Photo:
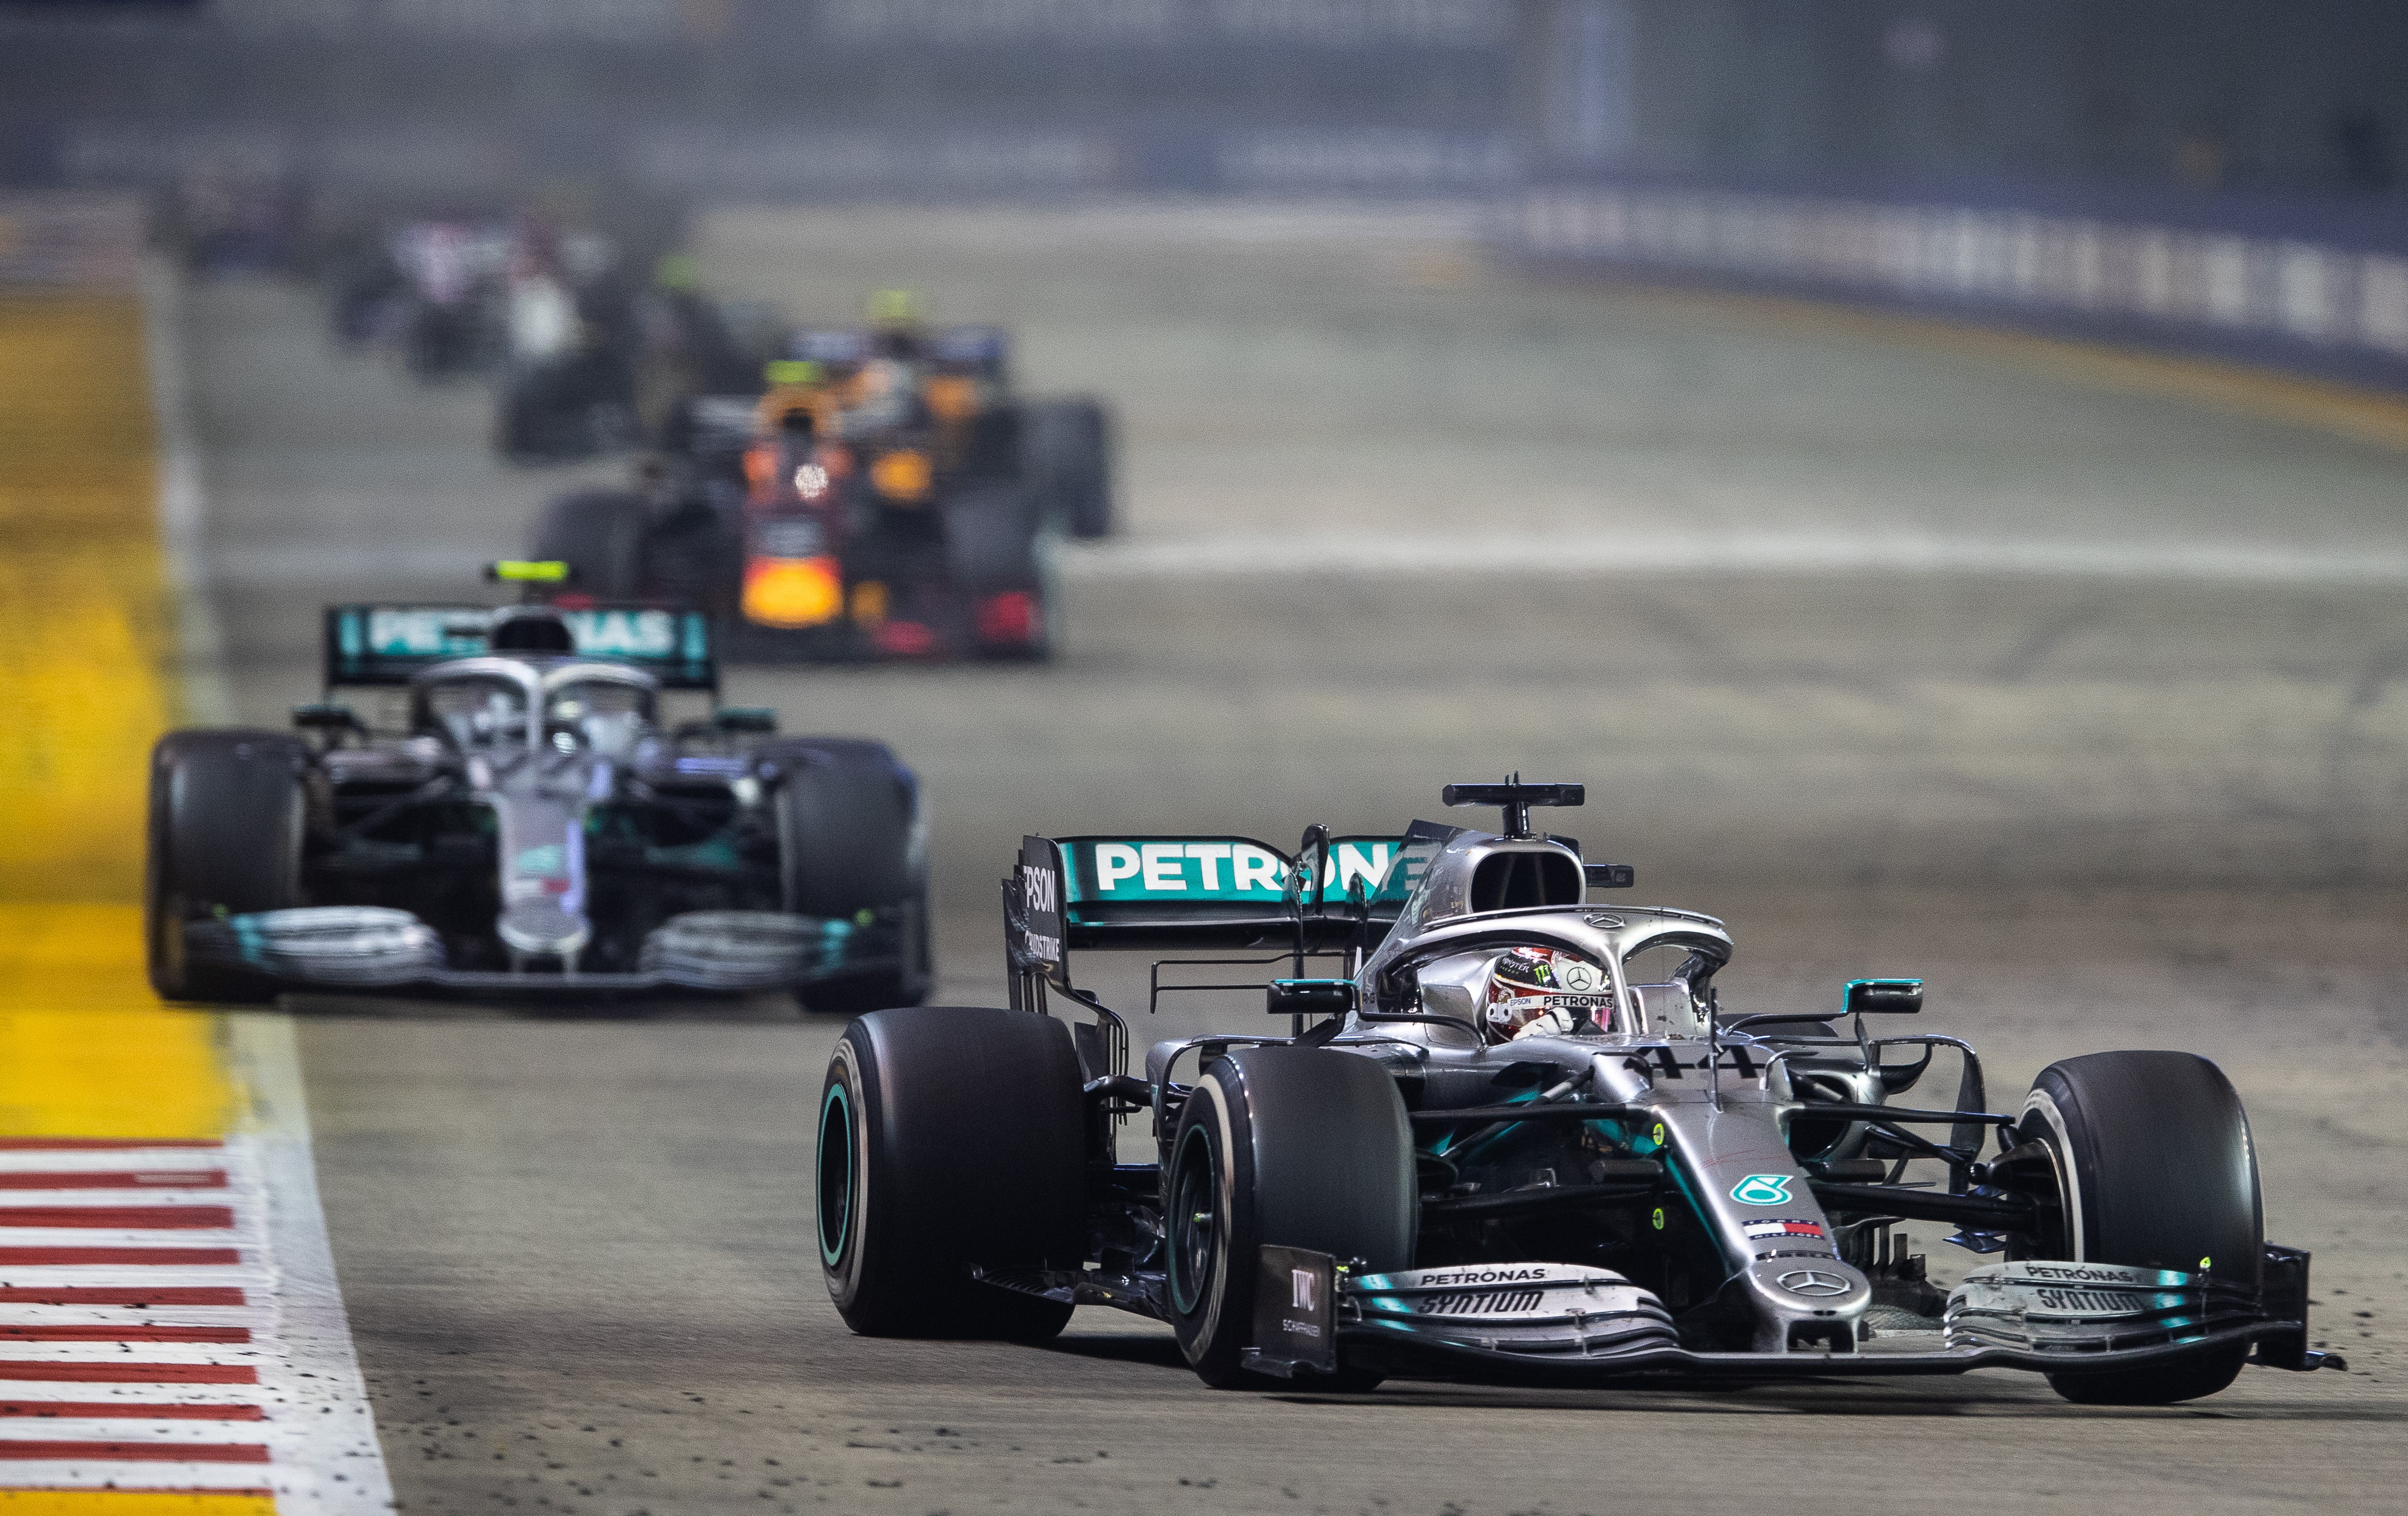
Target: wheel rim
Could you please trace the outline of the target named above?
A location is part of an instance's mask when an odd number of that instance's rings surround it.
[[[2051,1172],[2048,1180],[2054,1206],[2044,1205],[2034,1240],[2040,1250],[2035,1256],[2083,1262],[2089,1251],[2082,1210],[2083,1201],[2069,1139],[2053,1101],[2045,1101],[2036,1090],[2027,1100],[2017,1136],[2042,1149]]]
[[[849,1094],[841,1079],[830,1085],[824,1101],[818,1143],[818,1236],[824,1266],[835,1269],[843,1260],[849,1241],[854,1181],[853,1133]]]
[[[1184,1133],[1175,1156],[1170,1193],[1170,1285],[1174,1309],[1182,1316],[1195,1313],[1210,1293],[1221,1232],[1221,1219],[1210,1142],[1204,1127],[1195,1126]]]

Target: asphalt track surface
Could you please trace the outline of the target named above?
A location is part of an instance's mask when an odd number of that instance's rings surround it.
[[[1541,1393],[1401,1382],[1365,1397],[1207,1392],[1148,1323],[1090,1309],[1052,1350],[853,1338],[828,1307],[810,1251],[810,1119],[835,1025],[765,1003],[589,1016],[305,1000],[302,1045],[328,1225],[399,1498],[410,1511],[1538,1511],[1924,1509],[1938,1501],[2048,1509],[2394,1509],[2408,1470],[2408,455],[2029,352],[1770,305],[1520,278],[1480,263],[1457,210],[1132,208],[1064,213],[910,211],[722,215],[703,244],[713,282],[836,320],[888,284],[926,291],[939,316],[1013,325],[1028,387],[1110,394],[1127,434],[1127,537],[1064,560],[1067,649],[1050,668],[739,671],[729,699],[780,706],[790,728],[886,736],[935,796],[942,998],[982,1003],[998,994],[995,882],[1023,830],[1234,830],[1285,843],[1311,820],[1371,831],[1434,810],[1440,783],[1504,772],[1587,781],[1592,805],[1561,825],[1641,870],[1641,896],[1725,914],[1742,946],[1725,989],[1734,1008],[1822,1002],[1854,974],[1920,973],[1932,986],[1926,1029],[1972,1036],[2001,1100],[2051,1058],[2119,1046],[2189,1047],[2223,1062],[2252,1110],[2274,1238],[2315,1249],[2319,1338],[2350,1354],[2350,1374],[2250,1373],[2222,1396],[2172,1410],[2088,1410],[2009,1373],[1907,1383]],[[236,716],[268,723],[310,692],[322,599],[460,593],[566,478],[490,462],[479,391],[417,389],[375,358],[332,353],[308,299],[271,286],[195,289],[183,307],[222,652],[214,669]],[[1141,1012],[1139,1037],[1260,1023],[1241,1003]]]

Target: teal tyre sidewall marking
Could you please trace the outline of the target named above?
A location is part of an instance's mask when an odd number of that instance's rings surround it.
[[[831,1083],[824,1099],[818,1143],[818,1197],[817,1219],[820,1249],[824,1266],[833,1269],[843,1260],[850,1238],[854,1197],[853,1128],[849,1092],[841,1077]],[[834,1177],[836,1236],[829,1237],[831,1178]],[[831,1135],[841,1161],[840,1166],[831,1164]]]

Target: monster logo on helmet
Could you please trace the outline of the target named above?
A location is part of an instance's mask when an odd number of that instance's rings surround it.
[[[1491,1039],[1499,1042],[1534,1034],[1564,1034],[1585,1022],[1609,1020],[1613,1007],[1610,977],[1597,966],[1570,953],[1548,947],[1531,946],[1512,949],[1499,955],[1491,966],[1484,1020]]]

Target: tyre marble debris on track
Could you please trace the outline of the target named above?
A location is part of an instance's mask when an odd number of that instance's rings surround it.
[[[29,1491],[217,1493],[192,1507],[220,1516],[277,1509],[383,1510],[391,1496],[356,1374],[323,1361],[312,1317],[320,1270],[311,1260],[280,1257],[276,1233],[319,1224],[313,1197],[300,1206],[277,1193],[275,1141],[238,1134],[218,1139],[0,1138],[0,1509],[15,1509]]]

